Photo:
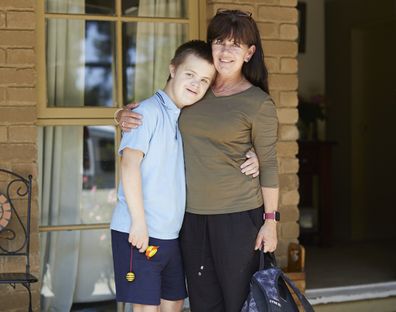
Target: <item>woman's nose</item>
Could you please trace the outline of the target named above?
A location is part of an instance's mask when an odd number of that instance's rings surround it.
[[[225,52],[230,53],[233,51],[232,47],[233,49],[232,45],[222,45],[222,46],[221,52]]]

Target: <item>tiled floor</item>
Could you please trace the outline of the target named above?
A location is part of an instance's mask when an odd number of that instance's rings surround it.
[[[306,261],[305,265],[307,289],[321,288],[375,283],[392,281],[396,281],[396,245],[395,241],[390,240],[386,241],[378,241],[359,243],[340,244],[327,248],[305,246],[306,250]]]

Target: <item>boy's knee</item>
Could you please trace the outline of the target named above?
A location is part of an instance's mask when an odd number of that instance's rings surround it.
[[[184,299],[173,301],[162,299],[161,298],[160,312],[181,312],[184,304]]]

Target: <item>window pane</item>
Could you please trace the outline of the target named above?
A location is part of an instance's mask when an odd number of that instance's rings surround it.
[[[112,211],[116,203],[115,174],[115,155],[114,144],[115,128],[111,126],[49,126],[40,129],[39,142],[42,153],[39,160],[40,172],[40,189],[41,225],[56,225],[90,223],[103,223],[110,222]]]
[[[55,107],[110,106],[115,106],[115,39],[114,22],[93,21],[54,19],[48,19],[47,24],[47,45],[46,50],[48,107]]]
[[[168,23],[123,23],[123,40],[124,44],[123,48],[124,68],[124,104],[129,103],[135,100],[140,100],[151,96],[155,90],[164,87],[169,73],[169,63],[172,58],[177,47],[188,39],[187,26],[182,24]]]
[[[108,15],[115,15],[115,0],[46,0],[46,12],[49,13],[79,14],[85,14]]]
[[[111,236],[109,230],[87,230],[83,231],[41,233],[40,237],[41,259],[40,263],[42,275],[41,280],[41,311],[70,311],[70,305],[77,306],[82,303],[107,301],[115,299],[114,274],[111,247]],[[106,308],[110,307],[110,311],[116,311],[114,302],[112,310],[111,304],[106,303]],[[86,311],[82,309],[80,311]]]
[[[122,0],[122,11],[124,15],[128,16],[151,17],[158,17],[181,18],[188,18],[188,0],[169,0],[165,1],[139,0]]]

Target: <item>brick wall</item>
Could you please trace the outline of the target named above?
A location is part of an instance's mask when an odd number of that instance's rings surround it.
[[[297,140],[298,134],[296,123],[298,118],[297,103],[297,89],[298,85],[297,72],[297,58],[298,49],[296,41],[298,35],[297,20],[296,0],[236,0],[232,1],[208,0],[207,11],[208,20],[213,16],[218,8],[238,9],[252,12],[260,30],[266,63],[269,71],[269,84],[271,94],[277,106],[280,126],[279,133],[278,153],[280,174],[280,194],[279,209],[282,215],[282,220],[278,226],[279,243],[277,251],[278,262],[283,266],[287,264],[287,247],[290,242],[296,242],[299,235],[299,228],[297,221],[299,217],[298,205],[299,199],[297,170],[298,172],[298,161],[296,157],[298,150]]]
[[[208,0],[208,18],[210,18],[219,7],[234,8],[251,11],[258,24],[262,36],[266,61],[270,74],[270,89],[277,106],[280,125],[278,149],[281,187],[280,202],[280,210],[282,214],[282,221],[279,225],[279,245],[277,253],[281,265],[286,264],[286,250],[289,242],[297,241],[299,228],[296,222],[299,215],[297,205],[299,200],[297,171],[298,163],[296,156],[298,147],[296,142],[298,135],[296,124],[297,118],[297,43],[297,21],[296,0],[249,0],[219,1]],[[37,98],[36,93],[36,31],[35,0],[0,0],[0,166],[13,170],[23,175],[33,174],[37,178],[36,113]],[[7,285],[0,285],[1,311],[26,311],[27,298],[25,289],[18,286],[15,291]],[[32,243],[31,248],[32,272],[38,276],[39,270],[37,186],[34,179],[32,221]],[[5,261],[0,258],[0,272],[23,267],[18,261]],[[39,284],[33,284],[33,304],[35,311],[39,311]]]
[[[35,29],[36,25],[35,0],[0,0],[0,167],[14,171],[25,176],[32,174],[34,179],[33,192],[31,250],[31,270],[34,275],[39,276],[38,221],[37,188],[35,180],[37,176],[37,163],[36,128],[35,124],[36,120],[36,57],[35,53],[36,34]],[[0,311],[26,311],[28,299],[26,289],[18,284],[15,290],[8,285],[0,285]],[[0,272],[24,269],[24,262],[14,258],[5,260],[0,258]],[[33,306],[35,311],[39,311],[39,284],[33,284]]]

